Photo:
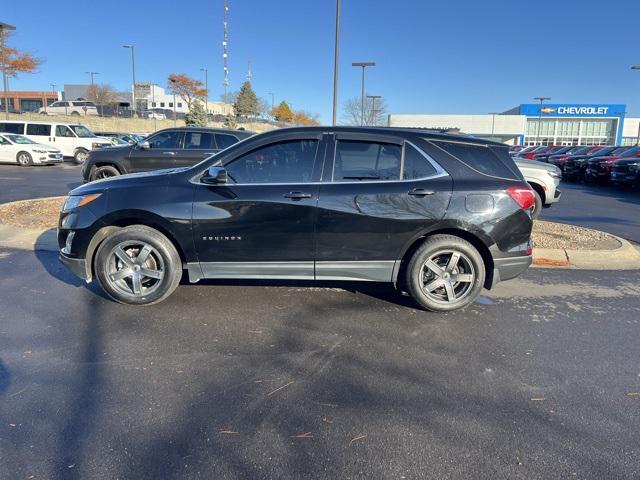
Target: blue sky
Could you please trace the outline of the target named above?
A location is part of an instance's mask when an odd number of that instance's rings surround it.
[[[629,66],[640,63],[640,38],[636,24],[640,15],[640,2],[631,0],[534,0],[455,0],[343,0],[342,14],[339,101],[360,95],[360,70],[350,66],[352,61],[373,60],[379,65],[367,71],[367,93],[385,96],[389,113],[485,113],[505,110],[539,95],[551,96],[554,103],[626,103],[628,115],[640,115],[640,71],[630,71]],[[86,70],[101,72],[95,79],[121,89],[130,88],[129,52],[120,46],[125,43],[136,44],[137,78],[165,85],[168,73],[180,72],[202,77],[201,66],[209,69],[210,98],[218,98],[222,91],[222,0],[117,0],[84,2],[60,0],[39,7],[32,2],[9,1],[0,12],[0,20],[18,26],[12,43],[46,60],[38,73],[11,80],[12,89],[50,89],[49,83],[87,83]],[[317,113],[325,124],[331,120],[334,18],[335,0],[230,0],[230,80],[235,91],[246,75],[247,61],[251,58],[255,91],[268,100],[273,91],[277,100],[286,99],[295,107]]]

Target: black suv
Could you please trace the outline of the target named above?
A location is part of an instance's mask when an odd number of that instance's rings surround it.
[[[505,145],[459,135],[450,135],[415,129],[340,127],[308,127],[276,130],[251,137],[192,167],[144,173],[91,182],[71,191],[60,214],[58,237],[62,262],[87,281],[97,278],[104,291],[118,302],[140,305],[164,300],[178,285],[185,269],[191,282],[207,279],[262,279],[393,282],[429,311],[448,311],[468,305],[486,288],[522,273],[531,263],[531,210],[536,198],[510,157]]]
[[[115,147],[99,150],[92,150],[85,161],[82,168],[82,175],[85,182],[126,174],[161,169],[191,166],[247,137],[254,135],[254,132],[224,129],[217,129],[202,127],[182,127],[160,130],[136,144]]]

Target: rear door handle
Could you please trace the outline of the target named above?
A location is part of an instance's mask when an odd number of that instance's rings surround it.
[[[429,190],[421,188],[414,188],[408,192],[408,195],[416,196],[420,197],[424,196],[433,195],[435,192],[433,190]]]
[[[313,196],[310,194],[297,191],[293,191],[288,193],[284,195],[285,198],[296,199],[301,199],[310,198]]]
[[[174,156],[176,153],[172,151],[166,151],[162,153],[165,155],[169,155]]]

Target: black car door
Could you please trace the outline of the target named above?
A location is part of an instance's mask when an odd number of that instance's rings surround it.
[[[181,148],[183,135],[181,131],[173,130],[164,130],[153,135],[146,139],[149,148],[144,148],[139,145],[134,146],[129,155],[130,166],[127,173],[131,173],[176,167],[176,157]]]
[[[314,279],[314,226],[324,143],[320,133],[271,135],[267,140],[251,142],[220,159],[228,173],[229,181],[222,185],[207,185],[194,178],[195,188],[193,211],[193,225],[194,239],[203,275],[207,278],[273,278]]]
[[[320,280],[356,280],[391,281],[396,263],[406,245],[440,220],[444,216],[451,194],[452,178],[433,160],[415,145],[394,136],[346,133],[337,133],[329,144],[323,172],[323,181],[320,187],[316,228],[316,278]]]

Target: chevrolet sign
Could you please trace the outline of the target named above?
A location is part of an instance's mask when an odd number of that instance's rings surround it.
[[[542,115],[557,117],[611,117],[624,118],[626,106],[622,104],[545,104],[541,106],[538,104],[521,104],[519,108],[520,115],[531,117],[535,117]]]
[[[576,107],[573,106],[569,107],[558,107],[557,110],[558,114],[581,115],[605,115],[608,113],[609,107],[603,106],[598,107],[588,106]]]

